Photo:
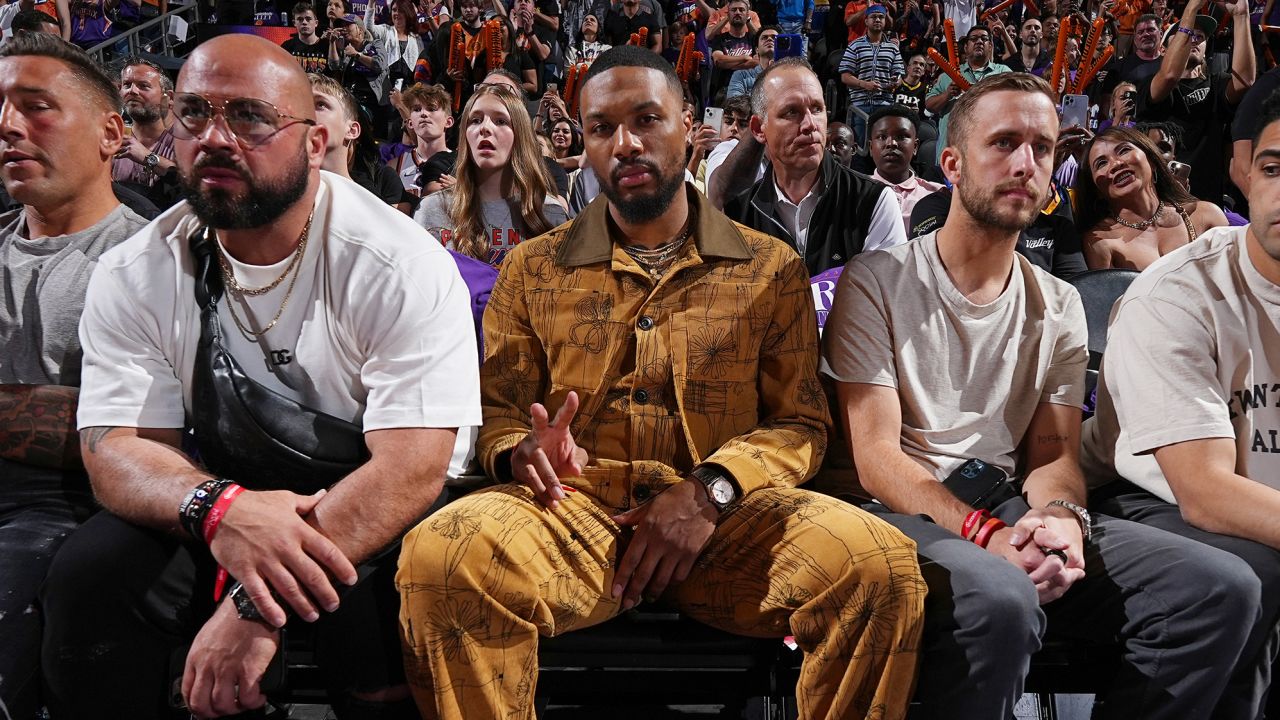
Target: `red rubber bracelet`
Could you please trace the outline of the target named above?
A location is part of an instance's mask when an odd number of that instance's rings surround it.
[[[975,528],[979,527],[983,521],[991,517],[988,511],[979,509],[971,512],[964,519],[961,530],[961,534],[964,539],[969,540]]]
[[[974,538],[973,542],[979,546],[985,549],[994,533],[1006,527],[1005,523],[999,519],[994,517],[987,520]]]
[[[202,532],[206,544],[211,544],[222,519],[232,503],[244,488],[236,484],[231,484],[221,493],[203,521]]]

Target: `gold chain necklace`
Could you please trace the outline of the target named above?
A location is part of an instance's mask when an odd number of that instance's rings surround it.
[[[687,227],[679,236],[667,243],[652,249],[648,249],[637,245],[627,245],[623,247],[624,251],[656,280],[660,280],[675,259],[682,248],[691,235],[692,227]]]
[[[1118,214],[1113,215],[1114,219],[1121,225],[1131,229],[1142,231],[1150,227],[1157,219],[1160,215],[1164,207],[1163,201],[1158,201],[1158,204],[1152,216],[1146,220],[1135,223],[1129,223],[1120,218]]]
[[[220,251],[218,255],[220,265],[229,288],[238,294],[252,296],[261,296],[276,288],[290,272],[294,270],[304,253],[314,213],[313,209],[300,236],[299,243],[289,264],[275,280],[265,286],[257,288],[250,288],[242,286],[237,281],[226,257],[226,253],[219,242]]]
[[[300,261],[305,251],[314,210],[304,228],[299,245],[295,251],[294,258],[282,274],[267,287],[255,289],[246,289],[235,282],[233,272],[225,256],[224,251],[219,250],[219,262],[228,285],[237,295],[261,295],[276,287],[292,270],[292,276],[281,304],[271,321],[260,331],[252,331],[247,326],[247,318],[243,323],[235,312],[234,303],[228,298],[227,306],[228,312],[239,330],[247,336],[254,340],[264,335],[278,323],[288,303],[297,280],[300,275]]]

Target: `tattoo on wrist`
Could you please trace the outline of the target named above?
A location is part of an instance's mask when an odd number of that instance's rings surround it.
[[[1054,433],[1050,434],[1037,434],[1036,439],[1038,444],[1060,444],[1068,441],[1069,437],[1059,434]]]

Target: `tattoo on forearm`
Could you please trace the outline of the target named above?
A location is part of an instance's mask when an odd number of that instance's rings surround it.
[[[1036,437],[1037,443],[1042,444],[1059,444],[1069,441],[1068,437],[1064,435],[1053,433],[1055,434],[1037,434]]]
[[[110,426],[102,426],[87,428],[84,432],[83,439],[90,454],[96,454],[98,444],[115,428]]]
[[[59,468],[72,468],[81,466],[75,420],[79,389],[67,386],[6,384],[0,386],[0,458],[44,467]]]

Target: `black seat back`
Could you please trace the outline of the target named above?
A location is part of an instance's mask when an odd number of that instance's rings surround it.
[[[1068,281],[1080,294],[1084,309],[1088,331],[1088,346],[1090,354],[1089,368],[1094,370],[1098,369],[1107,342],[1107,326],[1113,305],[1122,296],[1139,272],[1127,269],[1101,269],[1082,273],[1074,276]]]

